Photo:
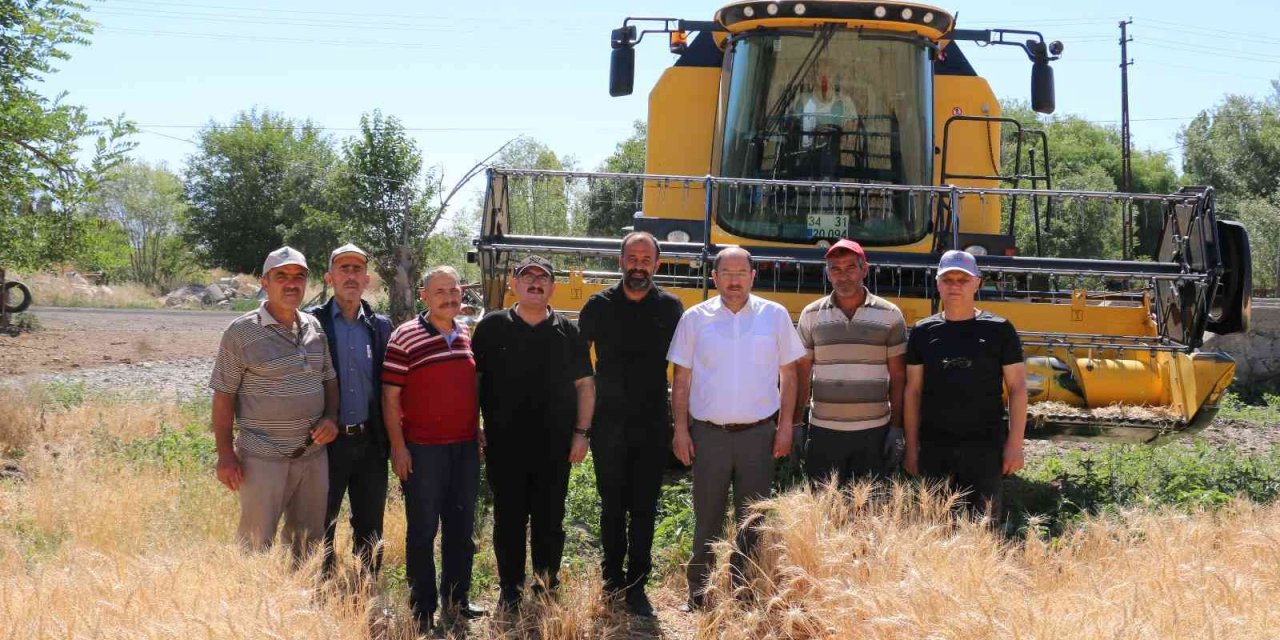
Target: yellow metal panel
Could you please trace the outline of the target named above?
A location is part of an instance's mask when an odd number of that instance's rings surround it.
[[[939,75],[934,77],[935,146],[939,153],[935,160],[935,184],[941,184],[943,136],[945,122],[954,115],[1000,117],[1000,105],[986,80],[976,76],[955,76]],[[1001,144],[999,124],[958,121],[951,126],[947,150],[947,171],[952,174],[985,175],[998,175]],[[992,234],[1000,232],[1000,198],[993,196],[980,197],[976,196],[965,196],[961,204],[961,232]],[[1000,186],[996,180],[950,179],[949,183],[962,187],[993,188]]]
[[[705,176],[711,171],[711,161],[720,76],[720,68],[694,67],[669,67],[663,74],[650,93],[646,153],[646,174]],[[702,184],[687,185],[674,182],[667,184],[645,183],[643,209],[646,217],[703,220],[705,207],[705,192]]]

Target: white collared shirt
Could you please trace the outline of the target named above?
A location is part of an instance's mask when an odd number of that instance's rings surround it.
[[[805,350],[785,308],[777,303],[752,295],[741,311],[734,313],[724,306],[718,296],[694,306],[686,311],[679,322],[668,353],[668,361],[692,370],[690,413],[694,419],[721,424],[753,423],[767,418],[780,409],[779,368],[804,357]]]

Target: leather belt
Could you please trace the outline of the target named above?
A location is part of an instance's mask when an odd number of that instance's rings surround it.
[[[743,431],[769,422],[774,419],[771,415],[770,417],[758,421],[747,423],[742,423],[722,424],[695,419],[695,421],[714,428],[729,432],[734,432]]]
[[[338,431],[339,435],[352,436],[364,434],[366,427],[366,423],[363,422],[349,425],[338,425]]]

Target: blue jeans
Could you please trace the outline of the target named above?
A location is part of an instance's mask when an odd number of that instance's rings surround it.
[[[479,455],[477,441],[442,445],[407,444],[412,462],[412,472],[403,484],[407,524],[406,569],[410,592],[410,604],[416,614],[431,614],[435,612],[438,600],[442,606],[465,606],[468,602],[475,548],[473,540],[475,511],[479,482]],[[442,564],[439,585],[437,590],[434,547],[437,531],[442,528],[441,551]]]

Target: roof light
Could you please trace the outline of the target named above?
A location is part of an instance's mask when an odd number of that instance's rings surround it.
[[[874,16],[877,18],[885,18],[887,14],[887,9],[883,6],[877,6],[874,10]]]
[[[794,5],[794,11],[796,15],[804,15],[806,11],[806,6],[802,3],[798,3]]]
[[[743,13],[745,17],[749,18],[753,17],[755,12],[753,7],[749,6],[743,7]]]
[[[923,22],[927,24],[932,23],[935,15],[931,12],[926,12],[923,16]]]
[[[910,20],[913,14],[912,8],[903,8],[902,13],[901,11],[901,16],[903,20]]]
[[[778,6],[776,3],[772,3],[766,6],[766,10],[769,15],[776,15],[778,12]]]

